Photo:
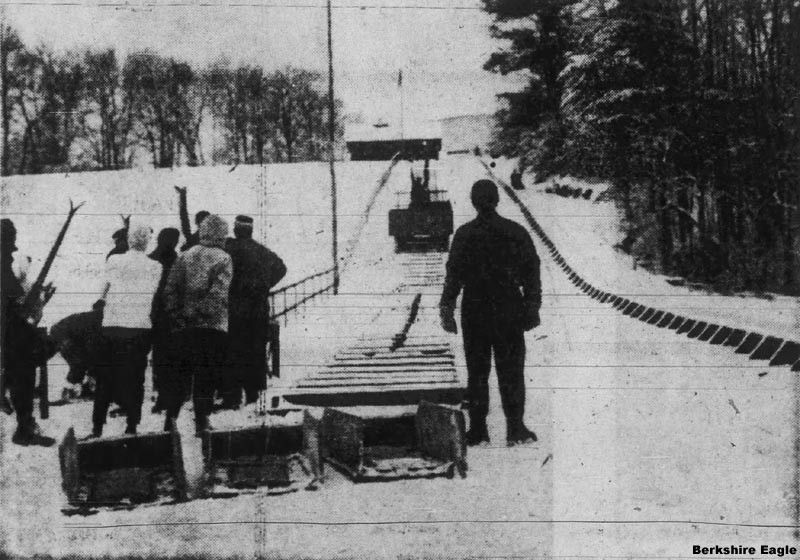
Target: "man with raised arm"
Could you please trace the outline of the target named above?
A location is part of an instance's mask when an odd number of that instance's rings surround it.
[[[181,247],[181,251],[185,251],[192,247],[196,246],[200,243],[199,234],[199,230],[196,232],[192,232],[189,217],[187,205],[187,188],[176,186],[175,189],[179,196],[179,214],[181,226],[181,231],[186,241]],[[202,210],[195,214],[195,224],[198,228],[204,219],[211,214],[208,211]]]

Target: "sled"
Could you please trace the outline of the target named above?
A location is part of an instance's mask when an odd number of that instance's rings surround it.
[[[59,447],[59,455],[63,487],[69,506],[64,513],[90,513],[100,508],[124,508],[149,503],[173,503],[186,500],[186,480],[179,434],[175,428],[168,432],[118,436],[79,441],[75,437],[74,428],[70,428]]]
[[[245,427],[228,430],[211,430],[202,435],[202,447],[205,471],[204,494],[208,497],[231,497],[242,493],[264,490],[271,495],[295,491],[301,488],[314,490],[322,477],[319,447],[319,421],[306,411],[298,409],[286,409],[266,412],[272,421],[267,425]]]
[[[405,409],[398,411],[390,407],[358,408],[354,410],[326,408],[322,420],[322,450],[323,458],[356,482],[379,481],[446,476],[452,479],[457,471],[463,479],[467,471],[464,416],[460,409],[422,401],[416,411]]]

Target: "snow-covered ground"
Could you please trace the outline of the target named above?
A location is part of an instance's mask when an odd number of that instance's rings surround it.
[[[540,437],[537,446],[507,449],[497,387],[492,376],[491,447],[468,450],[468,478],[353,485],[330,468],[321,489],[271,497],[260,495],[100,513],[90,517],[65,517],[56,450],[23,448],[10,444],[12,421],[2,418],[2,549],[18,555],[223,555],[285,557],[516,557],[587,556],[648,558],[691,555],[692,544],[752,544],[793,542],[797,384],[788,367],[769,368],[726,349],[698,342],[632,320],[576,290],[538,242],[544,294],[541,326],[527,335],[527,423]],[[407,190],[408,167],[400,164],[376,203],[362,240],[342,278],[341,296],[321,298],[289,321],[282,334],[284,377],[268,391],[266,401],[312,369],[326,363],[332,352],[374,329],[375,317],[397,305],[398,261],[386,232],[386,211],[394,204],[392,190]],[[327,193],[326,166],[274,166],[270,212],[287,226],[268,229],[267,241],[299,271],[306,260],[329,262],[327,205],[303,206],[303,185],[314,184]],[[547,222],[549,196],[528,187],[526,202],[572,265],[594,284],[622,294],[630,288],[613,281],[625,278],[627,267],[607,259],[601,268],[580,264],[593,253],[583,247],[596,235],[592,220],[575,220],[565,229],[560,218]],[[85,192],[78,182],[59,190],[60,201],[44,200],[55,215],[46,221],[32,217],[20,227],[21,241],[34,226],[55,236],[69,193],[77,200],[99,200],[94,213],[103,214],[103,232],[70,233],[107,240],[125,209],[120,192],[130,193],[136,181],[119,179],[117,197],[101,198],[102,182]],[[224,191],[218,185],[237,172],[256,178],[259,171],[221,169],[187,179],[191,213],[202,207],[230,215],[259,212],[236,201],[257,200],[259,180],[251,179],[246,188]],[[439,161],[438,184],[451,192],[457,225],[470,219],[469,186],[486,172],[474,158],[464,157]],[[385,164],[344,164],[338,178],[343,200],[339,209],[355,223]],[[73,424],[80,435],[89,431],[90,403],[53,408],[44,430],[61,435]],[[187,408],[179,421],[189,479],[198,476],[201,454]],[[176,224],[175,171],[161,182],[159,219]],[[435,321],[436,293],[426,294],[421,322],[412,328],[442,337]],[[254,405],[240,412],[213,415],[214,426],[261,422]],[[5,188],[3,202],[16,213],[40,212],[19,189],[12,198]],[[503,195],[499,212],[522,223],[518,208]],[[141,431],[160,430],[162,418],[145,412]],[[124,420],[111,418],[107,433],[121,433]],[[289,229],[303,232],[303,239],[278,236]],[[81,260],[58,269],[82,271]],[[459,337],[451,337],[458,356],[463,355]],[[496,170],[501,175],[512,164],[500,161]],[[140,194],[126,194],[129,206]],[[107,244],[96,254],[101,264]],[[93,279],[80,271],[82,283]]]

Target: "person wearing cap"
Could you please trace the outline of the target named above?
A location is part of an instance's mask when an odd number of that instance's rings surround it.
[[[536,435],[524,425],[525,391],[524,367],[525,357],[524,332],[539,325],[539,310],[541,303],[540,263],[530,235],[524,227],[499,215],[496,210],[499,199],[497,187],[491,180],[476,181],[472,188],[471,201],[478,213],[476,218],[458,228],[454,236],[446,267],[446,279],[440,303],[440,315],[444,331],[457,333],[454,312],[458,295],[462,292],[461,321],[468,374],[468,390],[470,429],[467,434],[467,444],[476,445],[489,441],[487,418],[489,407],[488,381],[493,352],[502,404],[506,419],[508,446],[537,441]]]
[[[229,371],[226,378],[227,386],[224,392],[224,406],[236,409],[241,403],[243,389],[246,403],[256,402],[260,390],[265,389],[266,357],[266,347],[269,331],[269,292],[285,276],[287,269],[282,259],[272,251],[252,239],[253,220],[250,216],[238,215],[234,225],[234,238],[227,241],[226,248],[231,257],[233,265],[233,276],[230,289],[229,322]]]
[[[100,299],[105,302],[102,321],[102,356],[98,367],[92,419],[93,429],[90,437],[101,437],[110,404],[114,400],[118,401],[127,418],[126,434],[135,434],[140,420],[144,394],[145,373],[152,340],[150,311],[161,274],[161,266],[145,254],[152,235],[151,227],[134,222],[128,229],[127,243],[129,248],[126,253],[113,255],[107,259],[104,288]]]
[[[233,271],[231,256],[224,250],[229,226],[221,217],[211,214],[202,221],[199,228],[199,244],[180,254],[171,268],[164,291],[164,302],[170,329],[175,338],[176,354],[179,358],[176,367],[168,369],[168,378],[160,382],[163,395],[162,401],[166,414],[164,429],[169,430],[177,418],[190,387],[193,387],[194,412],[197,436],[210,429],[208,418],[212,410],[214,390],[226,367],[229,293]]]
[[[191,230],[187,205],[187,191],[186,187],[175,186],[176,191],[179,195],[179,214],[181,229],[186,241],[181,247],[182,252],[194,247],[200,243],[199,234],[199,230],[193,233]],[[195,214],[195,225],[199,227],[203,220],[210,215],[210,212],[202,210]]]
[[[3,218],[0,222],[0,377],[2,381],[2,399],[7,389],[17,420],[17,427],[12,437],[13,444],[25,446],[35,445],[48,447],[55,443],[55,439],[43,435],[33,416],[33,405],[36,381],[36,366],[54,354],[54,348],[47,339],[43,339],[35,327],[36,319],[41,313],[41,305],[32,311],[32,315],[27,314],[20,304],[25,295],[25,291],[13,271],[13,254],[16,250],[17,231],[11,219]]]

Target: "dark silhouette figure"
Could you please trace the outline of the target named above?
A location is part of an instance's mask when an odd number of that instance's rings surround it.
[[[112,235],[112,239],[114,243],[114,246],[107,255],[107,259],[113,255],[126,253],[129,249],[128,242],[128,232],[130,225],[130,215],[126,216],[121,216],[123,223],[123,227],[115,231]]]
[[[17,231],[11,219],[1,219],[0,224],[0,298],[0,375],[2,375],[3,399],[7,389],[10,394],[11,402],[17,418],[17,427],[12,437],[12,443],[24,446],[34,445],[51,446],[55,443],[55,439],[42,435],[33,415],[33,402],[35,394],[36,374],[36,366],[54,354],[54,345],[40,335],[35,326],[35,320],[23,310],[20,302],[26,293],[12,270],[13,254],[17,249],[16,244]],[[34,317],[41,313],[41,307],[33,310]]]
[[[412,186],[411,188],[410,203],[410,207],[418,207],[427,205],[430,201],[430,192],[429,187],[430,179],[429,162],[426,158],[422,177],[417,177],[412,170],[410,173]]]
[[[166,312],[163,294],[170,271],[177,257],[176,248],[180,239],[180,232],[175,228],[163,228],[158,235],[156,248],[148,256],[162,265],[162,274],[153,301],[151,314],[153,339],[152,350],[152,360],[153,382],[157,395],[152,412],[160,412],[164,410],[162,383],[169,375],[168,369],[176,363],[175,346],[169,326],[169,319]]]
[[[253,220],[250,216],[236,216],[234,227],[234,239],[227,239],[226,250],[231,255],[233,270],[229,298],[229,371],[226,377],[227,385],[224,389],[223,406],[236,409],[240,404],[243,388],[247,404],[255,402],[261,390],[266,389],[266,346],[269,334],[269,319],[270,315],[269,294],[272,288],[282,280],[287,271],[285,264],[275,253],[252,239]]]
[[[176,186],[175,188],[179,195],[179,214],[182,232],[186,241],[181,247],[182,252],[190,248],[200,244],[199,231],[192,233],[187,206],[187,191],[186,187],[180,187]],[[204,219],[211,214],[208,211],[202,210],[195,214],[195,224],[198,228]]]
[[[486,422],[489,406],[488,381],[493,351],[501,398],[507,424],[507,444],[512,445],[536,441],[536,435],[523,424],[525,400],[524,370],[525,352],[524,332],[538,326],[541,297],[539,259],[530,236],[522,226],[497,214],[496,209],[499,199],[496,185],[488,180],[481,180],[472,185],[471,200],[479,215],[475,219],[460,227],[455,233],[447,265],[447,273],[440,305],[442,325],[447,332],[457,333],[454,312],[457,297],[463,289],[461,320],[468,373],[468,388],[470,429],[467,435],[468,444],[475,445],[489,440]]]

